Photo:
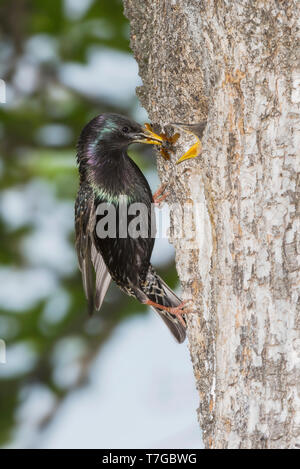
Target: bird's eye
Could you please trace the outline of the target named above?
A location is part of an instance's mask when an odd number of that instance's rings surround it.
[[[124,133],[128,133],[129,132],[129,128],[126,126],[122,128],[122,132]]]

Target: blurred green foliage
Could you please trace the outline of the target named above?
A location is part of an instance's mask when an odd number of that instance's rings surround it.
[[[0,337],[6,341],[8,358],[15,362],[15,369],[10,369],[11,364],[0,365],[1,392],[0,407],[0,445],[6,445],[13,441],[18,428],[23,424],[19,411],[36,386],[42,386],[52,396],[53,404],[37,421],[37,430],[52,419],[64,397],[87,381],[91,363],[118,323],[131,315],[139,313],[142,308],[137,302],[126,297],[113,286],[100,313],[91,318],[87,316],[80,274],[77,268],[73,245],[73,206],[78,183],[75,155],[76,141],[81,129],[93,116],[106,111],[132,113],[132,104],[120,110],[115,103],[97,96],[91,97],[90,90],[79,91],[61,82],[60,69],[65,62],[86,64],[90,48],[108,48],[129,53],[129,25],[123,14],[122,2],[118,0],[84,1],[78,2],[55,0],[1,0],[0,7],[1,37],[0,64],[0,77],[7,83],[7,103],[0,105],[1,173],[0,225],[1,251],[0,286],[0,309]],[[31,55],[29,46],[33,37],[42,39],[38,58]],[[45,273],[55,285],[43,293],[39,282]],[[75,355],[67,351],[66,338],[80,345]],[[59,379],[57,373],[59,367],[66,376],[71,368],[77,372],[68,380]],[[172,285],[176,280],[168,265],[164,274]],[[147,160],[136,154],[135,158],[144,169]],[[37,280],[26,285],[27,275],[35,275]],[[31,298],[20,305],[22,299],[27,293],[31,290]],[[53,242],[53,236],[62,242],[63,249]],[[47,227],[47,220],[53,220],[51,226]],[[12,279],[7,287],[8,278]]]

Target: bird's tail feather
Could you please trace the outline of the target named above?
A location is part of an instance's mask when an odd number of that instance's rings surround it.
[[[147,295],[148,299],[158,304],[168,307],[176,307],[180,305],[182,301],[171,289],[157,273],[150,267],[147,279],[148,280],[147,285],[148,286],[147,291],[143,290]],[[153,306],[151,306],[159,315],[165,323],[177,341],[181,343],[185,340],[186,336],[186,329],[180,322],[177,317],[166,311],[161,310]]]

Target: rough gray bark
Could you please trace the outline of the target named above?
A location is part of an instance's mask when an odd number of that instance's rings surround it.
[[[203,141],[202,156],[176,166],[174,162],[194,141],[189,137],[180,138],[176,154],[169,162],[158,156],[158,168],[162,182],[168,182],[171,195],[167,201],[199,207],[193,224],[194,240],[170,238],[176,249],[176,262],[185,298],[192,298],[199,314],[189,316],[189,334],[190,349],[200,401],[199,418],[206,448],[292,448],[300,446],[300,371],[299,256],[300,252],[299,219],[299,142],[300,95],[298,11],[296,1],[154,0],[124,0],[125,12],[131,23],[131,45],[138,63],[143,86],[138,89],[139,97],[157,130],[171,130],[164,125],[170,122],[197,122],[207,117],[208,122]],[[173,221],[175,228],[181,221],[182,214],[175,212]]]

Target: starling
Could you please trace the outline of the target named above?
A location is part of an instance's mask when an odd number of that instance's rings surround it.
[[[77,148],[77,160],[79,168],[80,184],[75,206],[76,249],[83,281],[83,285],[90,312],[100,309],[110,283],[111,279],[127,294],[134,297],[142,303],[149,305],[159,314],[179,343],[184,341],[186,334],[186,323],[182,315],[188,312],[186,302],[182,302],[155,271],[150,262],[155,239],[154,235],[153,198],[151,190],[147,181],[139,168],[127,154],[127,148],[131,143],[162,144],[162,138],[128,118],[117,114],[100,114],[90,121],[81,132]],[[139,203],[146,208],[146,215],[142,221],[146,222],[147,230],[146,235],[130,236],[129,227],[133,219],[130,210],[131,205]],[[116,220],[112,235],[103,236],[98,227],[103,225],[111,206],[114,210]],[[126,236],[120,223],[125,220]]]
[[[201,139],[203,135],[207,122],[206,120],[205,120],[198,123],[194,124],[172,123],[171,125],[191,134],[197,139],[196,143],[182,156],[180,158],[176,163],[177,164],[185,160],[189,159],[194,158],[200,155],[202,151],[202,146]]]

